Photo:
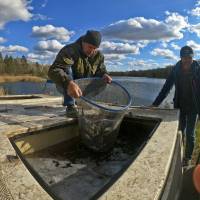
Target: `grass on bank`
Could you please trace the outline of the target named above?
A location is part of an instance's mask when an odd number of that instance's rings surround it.
[[[196,131],[196,140],[194,150],[194,162],[196,162],[200,153],[200,120],[198,120]]]
[[[18,76],[10,75],[0,75],[0,83],[11,82],[25,81],[34,82],[42,82],[46,80],[46,79],[40,77],[29,75],[16,75]]]

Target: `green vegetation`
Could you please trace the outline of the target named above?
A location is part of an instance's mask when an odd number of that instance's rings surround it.
[[[198,158],[200,151],[200,121],[198,121],[196,131],[196,139],[194,151],[193,162],[195,163]]]
[[[2,56],[1,51],[0,53],[0,75],[26,75],[37,76],[46,78],[47,77],[48,67],[47,65],[43,65],[36,62],[27,62],[27,60],[24,55],[20,58],[14,58],[11,56],[5,55],[5,57]]]

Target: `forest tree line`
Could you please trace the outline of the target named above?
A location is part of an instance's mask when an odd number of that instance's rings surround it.
[[[0,75],[26,75],[30,75],[42,77],[47,77],[48,67],[47,65],[43,65],[38,63],[39,62],[28,62],[25,56],[15,58],[10,55],[5,55],[3,58],[1,51],[0,53]]]
[[[40,64],[37,62],[28,62],[25,56],[15,58],[6,54],[3,58],[1,51],[0,54],[0,75],[6,74],[9,75],[30,75],[42,77],[47,78],[48,76],[48,70],[49,66],[47,65]],[[173,66],[169,65],[164,68],[151,69],[147,70],[142,70],[136,71],[136,70],[121,72],[110,72],[108,73],[112,76],[124,76],[141,77],[160,78],[167,78]]]
[[[169,74],[173,66],[167,66],[164,68],[159,68],[155,69],[143,70],[135,71],[137,70],[122,72],[110,72],[109,74],[113,76],[125,76],[138,77],[142,77],[157,78],[161,78],[166,79]]]

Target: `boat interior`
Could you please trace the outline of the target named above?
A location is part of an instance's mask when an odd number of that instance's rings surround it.
[[[121,123],[118,138],[113,147],[110,151],[102,153],[98,153],[91,150],[84,146],[80,137],[77,121],[67,124],[58,125],[40,130],[34,131],[24,134],[16,135],[10,138],[11,143],[20,158],[30,172],[40,184],[53,198],[62,200],[67,199],[74,200],[95,199],[101,196],[126,170],[134,161],[159,125],[160,123],[160,119],[144,117],[132,117],[126,116]]]

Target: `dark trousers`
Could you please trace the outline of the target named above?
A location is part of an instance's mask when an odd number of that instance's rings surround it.
[[[198,114],[194,112],[192,113],[188,113],[180,112],[179,124],[179,128],[182,132],[183,136],[183,138],[186,138],[185,151],[185,158],[190,159],[191,159],[194,147],[195,139],[195,128]]]

